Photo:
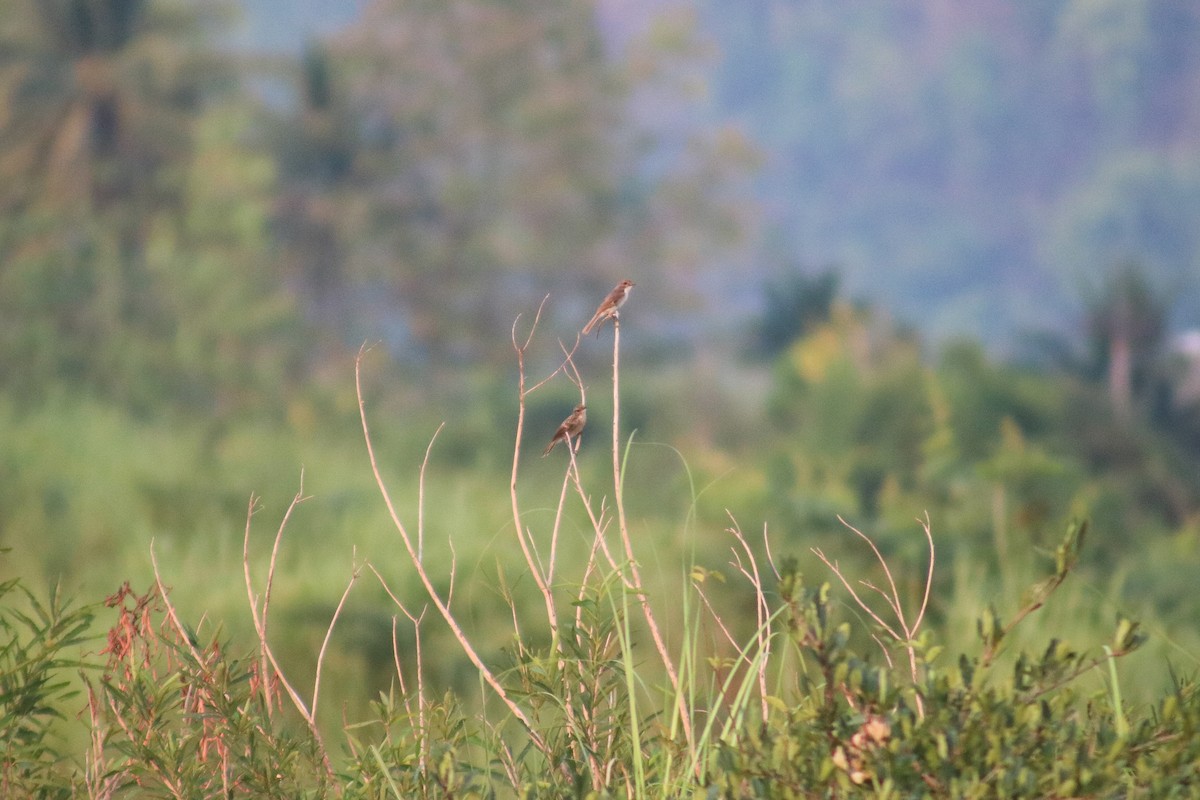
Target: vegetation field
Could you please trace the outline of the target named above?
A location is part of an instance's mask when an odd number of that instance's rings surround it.
[[[238,4],[212,0],[0,0],[0,798],[1158,798],[1199,796],[1200,352],[1195,345],[1197,118],[1186,101],[1200,77],[1200,13],[1188,3],[1119,4],[1074,0],[1003,12],[929,1],[900,14],[888,3],[627,4],[573,0],[372,0],[339,30],[282,55],[231,44]],[[597,303],[623,278],[635,286],[616,317],[580,336]]]

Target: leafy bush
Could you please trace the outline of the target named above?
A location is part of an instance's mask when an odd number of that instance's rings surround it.
[[[979,643],[950,659],[886,588],[880,594],[911,639],[892,639],[893,623],[851,594],[877,623],[871,627],[883,655],[874,658],[855,651],[853,631],[830,584],[808,586],[790,560],[767,591],[759,587],[755,560],[736,561],[762,616],[762,628],[731,657],[706,656],[698,634],[685,637],[680,690],[653,689],[656,670],[635,660],[631,626],[640,605],[614,574],[577,597],[576,613],[560,633],[566,646],[530,647],[517,637],[504,665],[492,665],[499,691],[527,716],[524,724],[502,709],[476,715],[455,695],[426,698],[419,658],[413,676],[396,650],[397,685],[374,702],[374,717],[343,726],[344,755],[334,756],[324,733],[279,705],[291,689],[266,650],[240,658],[181,623],[160,584],[141,595],[124,586],[105,603],[115,612],[100,663],[63,654],[84,642],[93,611],[53,603],[44,607],[14,581],[4,584],[3,626],[13,641],[3,652],[3,778],[6,797],[313,797],[367,798],[545,796],[841,797],[1190,797],[1200,788],[1200,699],[1195,682],[1182,679],[1151,708],[1133,709],[1124,702],[1115,662],[1144,641],[1136,623],[1120,619],[1110,643],[1085,651],[1054,639],[1040,652],[999,659],[1008,632],[1048,601],[1077,559],[1082,528],[1072,529],[1058,550],[1056,568],[1006,625],[991,612],[979,621]],[[87,751],[70,759],[55,746],[49,721],[65,718],[73,693],[62,672],[85,667]],[[1081,692],[1079,678],[1096,670],[1109,676],[1106,691]],[[705,599],[712,574],[693,573],[693,596]],[[308,708],[297,695],[292,698],[303,719]],[[32,616],[16,609],[18,601],[37,609]],[[690,735],[678,724],[685,717],[694,722]]]
[[[65,601],[57,592],[44,604],[16,579],[0,583],[0,748],[0,795],[7,797],[70,797],[72,783],[63,779],[65,755],[55,736],[55,723],[65,720],[65,709],[78,692],[65,676],[80,667],[81,663],[73,651],[86,641],[92,616],[91,610]]]

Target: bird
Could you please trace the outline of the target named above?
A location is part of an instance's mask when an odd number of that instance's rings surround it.
[[[577,440],[587,421],[586,406],[580,403],[574,409],[570,415],[561,423],[543,453],[543,457],[549,454],[558,442],[566,440],[570,447],[572,438]]]
[[[585,337],[596,327],[611,318],[619,318],[619,309],[627,299],[631,289],[636,284],[630,280],[626,279],[620,282],[606,297],[600,305],[591,319],[583,329],[582,333]]]

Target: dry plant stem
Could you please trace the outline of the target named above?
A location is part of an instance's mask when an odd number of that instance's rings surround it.
[[[517,343],[516,328],[519,320],[514,320],[511,337],[518,364],[518,418],[510,483],[510,495],[515,531],[527,564],[542,595],[554,649],[559,655],[558,667],[561,671],[565,666],[556,602],[551,585],[556,567],[557,547],[567,487],[565,476],[552,532],[548,565],[542,565],[532,534],[522,523],[517,488],[519,469],[520,448],[523,432],[526,397],[567,366],[574,372],[573,382],[580,388],[581,404],[585,402],[582,382],[572,360],[574,349],[565,353],[565,360],[552,374],[527,390],[524,355],[532,341],[546,299],[544,298],[529,332],[522,345]],[[575,714],[573,698],[569,696],[563,699],[568,727],[582,736],[586,734]],[[598,766],[589,752],[588,759],[592,765],[593,789],[600,789]],[[568,434],[566,443],[571,462],[567,472],[578,467],[574,464],[575,443]],[[515,605],[510,603],[513,613],[513,626],[521,642]],[[575,347],[580,343],[577,336]]]
[[[404,676],[399,653],[398,634],[398,617],[393,614],[391,619],[392,649],[393,661],[396,671],[398,684],[401,694],[402,703],[407,714],[411,717],[413,716],[407,685]],[[375,571],[372,566],[372,571]]]
[[[569,728],[577,735],[576,744],[578,748],[578,739],[584,739],[590,746],[579,747],[580,755],[585,756],[589,764],[593,790],[598,792],[608,785],[596,755],[599,750],[596,743],[595,726],[586,704],[583,709],[583,721],[576,713],[575,697],[586,693],[587,689],[581,677],[576,688],[580,695],[571,696],[571,682],[563,681],[566,693],[563,704]],[[580,645],[583,602],[589,581],[595,569],[597,549],[602,538],[598,533],[594,538],[588,560],[580,583],[575,616],[575,644]],[[579,476],[574,443],[567,437],[569,464],[565,475],[552,537],[551,564],[551,574],[554,566],[554,551],[559,533],[561,514],[571,476],[578,484]],[[567,662],[560,658],[559,669],[564,669]],[[560,655],[562,651],[560,643],[559,649]]]
[[[164,604],[168,618],[179,637],[187,646],[189,653],[197,663],[202,663],[204,659],[192,641],[192,637],[183,626],[177,616],[174,608],[169,599],[167,590],[162,581],[154,547],[153,540],[150,547],[150,555],[158,593]]]
[[[577,598],[575,617],[575,626],[577,631],[581,630],[583,626],[582,616],[583,610],[583,603],[590,580],[597,569],[599,553],[603,544],[603,532],[598,526],[590,548],[588,559],[579,586]],[[578,468],[574,460],[574,454],[572,454],[571,472],[567,473],[569,478],[572,473],[578,486]],[[587,510],[590,516],[591,512],[590,506]],[[611,554],[607,557],[611,563]]]
[[[417,538],[417,558],[423,560],[424,528],[424,514],[425,476],[434,442],[445,426],[444,421],[436,429],[428,444],[419,474],[418,491],[418,515]]]
[[[764,722],[768,719],[769,707],[767,702],[766,667],[768,660],[770,641],[766,626],[766,620],[770,613],[762,586],[756,561],[735,520],[734,526],[726,530],[738,540],[752,566],[748,571],[742,562],[742,557],[736,550],[732,550],[734,559],[730,564],[742,574],[755,590],[757,627],[755,636],[758,649],[764,656],[758,660],[756,675],[760,698],[761,718]],[[750,662],[746,655],[746,649],[737,642],[699,583],[693,583],[698,595],[725,638],[734,651],[742,654],[740,660]],[[721,700],[725,699],[725,692],[721,693]]]
[[[102,723],[99,701],[90,682],[87,682],[88,710],[91,723],[91,731],[84,776],[89,799],[94,800],[107,800],[115,795],[122,782],[127,777],[128,769],[124,768],[118,771],[109,768],[105,752],[105,727]]]
[[[333,768],[322,738],[315,722],[315,718],[308,712],[299,696],[286,680],[264,638],[260,637],[260,648],[264,650],[273,669],[279,676],[281,682],[289,692],[298,709],[308,725],[321,752],[323,764],[331,780],[334,776]],[[190,636],[180,621],[161,578],[161,574],[152,542],[150,552],[157,590],[164,604],[168,617],[180,640],[186,643],[190,654],[197,663],[203,663],[202,656],[193,643]],[[256,630],[263,624],[261,630],[265,631],[265,617],[260,623],[257,612],[254,613]],[[250,504],[251,514],[255,503],[252,497]],[[268,683],[265,672],[263,676],[264,685]],[[289,512],[299,500],[294,500]],[[252,611],[255,604],[252,598]],[[246,566],[247,579],[249,574]]]
[[[819,548],[812,548],[812,552],[832,571],[848,590],[858,606],[864,611],[897,642],[903,644],[908,656],[910,676],[915,685],[918,679],[916,647],[913,642],[925,615],[931,590],[935,560],[935,551],[929,519],[927,514],[925,520],[918,520],[926,536],[929,552],[929,560],[922,603],[914,621],[910,624],[906,620],[902,601],[888,564],[873,541],[866,535],[839,516],[838,521],[868,543],[881,566],[888,581],[890,595],[868,581],[858,581],[861,585],[879,594],[888,605],[897,619],[899,631],[888,623],[861,598],[836,562],[831,562]],[[919,691],[915,695],[918,715],[924,719],[924,703]]]
[[[556,562],[557,546],[561,529],[561,520],[570,478],[570,471],[574,470],[578,474],[578,467],[575,457],[579,447],[579,442],[566,433],[566,443],[569,454],[568,474],[564,475],[564,481],[551,534],[551,541],[549,567],[546,575],[547,583],[552,585]],[[573,375],[567,375],[580,390],[580,405],[586,405],[586,396],[581,376],[575,366],[572,358],[574,350],[568,353],[560,341],[560,348],[564,351],[565,358],[563,366],[568,367]]]
[[[614,485],[614,501],[617,512],[618,525],[634,581],[639,589],[642,585],[631,545],[623,503],[623,485],[621,473],[620,421],[620,391],[619,374],[620,328],[619,317],[614,314],[613,382],[612,460]]]
[[[287,522],[294,508],[303,499],[299,492],[293,499],[286,512],[277,531],[268,568],[268,581],[261,610],[259,606],[259,597],[255,594],[249,566],[249,544],[252,520],[257,504],[258,498],[252,494],[249,502],[246,519],[243,548],[243,567],[244,577],[252,619],[260,646],[260,663],[264,697],[269,717],[272,713],[274,700],[271,693],[269,676],[273,673],[272,655],[267,644],[267,631],[270,590],[282,535]],[[298,697],[280,670],[274,670],[295,701]],[[307,718],[307,708],[300,708],[301,714]]]
[[[518,364],[518,413],[510,481],[510,497],[515,529],[519,545],[544,602],[552,638],[556,648],[561,648],[557,610],[555,600],[546,575],[531,548],[530,533],[525,529],[521,517],[517,488],[520,460],[520,446],[523,434],[525,411],[525,397],[544,384],[564,366],[561,366],[532,388],[526,389],[525,353],[531,343],[548,296],[540,304],[529,332],[523,343],[518,344],[516,330],[519,319],[514,320],[510,336]],[[549,570],[553,572],[553,563]]]
[[[563,363],[548,377],[527,390],[524,355],[532,340],[541,311],[540,306],[538,316],[523,344],[517,344],[515,320],[512,332],[512,341],[518,364],[519,390],[518,430],[514,447],[514,458],[510,489],[516,532],[528,565],[543,596],[554,648],[559,655],[559,669],[565,668],[556,603],[551,586],[557,562],[557,547],[570,472],[578,469],[573,460],[577,444],[568,434],[566,445],[571,462],[564,480],[551,537],[549,561],[543,565],[531,532],[522,526],[516,487],[519,464],[520,443],[522,438],[526,397],[560,371],[568,368],[574,375],[568,375],[580,390],[581,404],[586,403],[582,380],[572,360],[574,349],[569,352],[559,342],[565,357]],[[586,731],[576,716],[572,697],[566,696],[563,704],[569,729],[586,738]],[[599,765],[589,752],[587,756],[592,766],[593,788],[600,790]],[[519,636],[519,625],[514,604],[510,603],[513,614],[513,625]],[[580,343],[577,336],[575,347]]]
[[[612,456],[614,485],[614,502],[617,510],[618,526],[627,557],[631,579],[648,628],[666,672],[676,699],[680,722],[683,728],[684,735],[690,749],[694,745],[690,716],[684,695],[680,690],[678,673],[669,653],[646,594],[629,535],[623,501],[623,492],[621,471],[619,353],[620,349],[620,317],[614,314],[613,382]]]
[[[757,560],[734,519],[730,516],[733,527],[728,530],[741,545],[749,570],[743,565],[741,556],[734,550],[734,561],[730,564],[738,569],[754,589],[757,627],[756,634],[758,647],[763,656],[758,662],[757,677],[762,715],[761,719],[765,722],[769,714],[766,669],[770,653],[770,640],[765,626],[770,613]]]
[[[418,557],[413,540],[401,519],[380,472],[369,430],[361,384],[361,364],[366,351],[365,347],[359,351],[355,361],[355,382],[364,439],[373,474],[393,524],[399,534],[424,590],[449,628],[465,654],[488,685],[525,729],[531,743],[549,759],[553,759],[553,753],[520,706],[516,704],[494,674],[484,663],[443,599],[437,592],[427,571]]]
[[[310,711],[296,689],[286,677],[267,640],[268,598],[265,594],[262,608],[258,608],[258,600],[255,594],[249,567],[249,544],[250,526],[257,499],[252,496],[248,509],[243,552],[243,567],[252,619],[259,642],[260,654],[269,665],[270,671],[263,667],[262,678],[264,696],[270,716],[270,675],[275,675],[309,728],[320,751],[323,764],[329,777],[334,778],[333,767],[315,719],[315,701],[314,711]],[[302,492],[298,492],[291,502],[277,531],[267,575],[273,576],[277,560],[280,540],[287,521],[296,505],[304,500]],[[332,632],[342,608],[340,603],[331,620],[327,635]],[[317,666],[318,684],[323,654],[323,650]]]
[[[269,620],[268,611],[278,554],[284,531],[296,506],[307,499],[303,493],[304,473],[301,469],[299,488],[288,507],[277,529],[269,564],[267,580],[262,600],[260,641],[266,642]],[[256,498],[252,494],[246,520],[243,564],[247,588],[250,598],[252,615],[258,615],[257,603],[252,593],[248,562],[248,552],[251,518],[257,502]],[[275,699],[271,695],[271,687],[267,677],[270,673],[265,654],[260,657],[260,667],[264,682],[263,687],[268,716],[272,714]]]
[[[484,719],[483,724],[487,727],[494,738],[499,752],[498,760],[511,786],[516,787],[520,785],[519,773],[515,757],[509,744],[501,737],[491,723]]]
[[[570,453],[570,461],[567,471],[564,476],[553,524],[549,565],[547,572],[547,581],[552,584],[556,562],[556,548],[564,510],[566,497],[571,483],[571,470],[576,469],[573,443],[568,435],[567,442]]]
[[[736,640],[732,633],[725,624],[719,613],[713,605],[702,588],[698,585],[694,584],[696,592],[721,631],[728,644],[736,650],[738,647]]]
[[[428,607],[423,608],[420,616],[415,616],[392,594],[393,600],[412,623],[414,627],[415,645],[415,667],[417,690],[417,721],[419,746],[418,765],[421,774],[426,774],[429,751],[428,732],[426,720],[426,704],[423,675],[422,645],[420,627]],[[411,718],[412,712],[401,666],[396,629],[396,619],[393,615],[392,636],[393,657],[406,711]],[[390,596],[390,591],[375,568],[368,564]]]
[[[782,576],[776,564],[770,545],[768,533],[768,528],[766,523],[763,524],[763,536],[764,546],[768,564],[771,568],[776,579],[780,580]]]
[[[329,643],[331,639],[336,622],[342,612],[347,599],[361,572],[361,565],[353,568],[351,577],[333,614],[317,658],[312,696],[311,711],[314,720],[317,713],[322,670]]]
[[[635,590],[635,586],[624,573],[620,571],[618,562],[612,553],[605,538],[605,534],[611,517],[606,517],[607,512],[602,503],[600,515],[596,515],[591,506],[591,501],[582,486],[577,467],[570,472],[572,480],[583,503],[591,524],[595,533],[594,549],[597,544],[604,555],[609,567],[618,573],[625,587],[630,590]]]

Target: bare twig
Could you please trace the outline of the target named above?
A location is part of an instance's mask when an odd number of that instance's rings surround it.
[[[891,637],[905,648],[908,656],[910,676],[915,687],[918,681],[917,646],[915,640],[927,608],[932,584],[935,559],[935,550],[928,514],[924,520],[917,520],[922,526],[928,543],[929,560],[922,603],[914,621],[910,623],[906,620],[903,603],[888,563],[872,539],[839,516],[839,522],[867,542],[884,572],[889,588],[886,592],[868,581],[858,581],[861,585],[879,594],[889,607],[897,620],[898,630],[886,621],[860,596],[851,583],[845,576],[837,562],[831,562],[819,548],[812,548],[812,552],[829,568],[847,589],[858,606]],[[920,691],[915,694],[918,715],[924,718],[924,705]],[[876,638],[887,656],[886,647]]]
[[[265,701],[270,715],[271,703],[271,675],[276,676],[312,733],[321,753],[323,763],[330,778],[334,776],[333,767],[315,718],[315,703],[311,711],[299,693],[287,678],[277,660],[267,638],[269,591],[277,560],[282,534],[294,508],[305,499],[301,491],[297,493],[290,504],[277,531],[268,569],[268,585],[260,610],[250,574],[249,561],[249,541],[251,521],[257,501],[252,497],[248,508],[243,549],[243,568],[252,619],[259,642],[260,656],[263,660],[261,677]],[[341,603],[330,622],[329,632],[331,633],[341,609]],[[318,687],[319,685],[320,659],[318,665]]]
[[[553,572],[553,557],[549,568],[545,573],[535,553],[530,532],[526,530],[521,516],[517,486],[525,413],[525,398],[564,367],[561,366],[531,389],[526,388],[525,354],[531,343],[548,296],[540,304],[528,335],[522,343],[518,343],[516,333],[519,317],[514,321],[511,333],[511,342],[517,357],[518,373],[518,415],[510,480],[510,498],[516,535],[521,549],[544,603],[552,638],[556,647],[560,646],[558,617],[555,599],[549,584],[548,573]],[[568,438],[568,450],[572,444]]]
[[[419,474],[418,489],[418,502],[417,551],[418,559],[423,559],[424,533],[424,513],[425,477],[434,443],[436,439],[445,426],[443,421],[435,431],[428,444]]]
[[[757,623],[757,633],[759,650],[762,656],[758,661],[757,677],[762,718],[765,724],[769,714],[766,674],[767,663],[770,653],[770,638],[768,634],[766,622],[771,614],[756,558],[744,537],[731,513],[730,518],[733,525],[729,530],[741,546],[747,562],[750,566],[749,571],[743,566],[739,554],[734,550],[735,565],[755,590],[755,603]]]
[[[523,344],[517,344],[514,324],[512,340],[518,367],[518,422],[510,487],[511,504],[517,536],[528,566],[542,595],[554,649],[558,656],[558,669],[564,672],[568,666],[561,637],[556,601],[552,584],[557,565],[557,552],[567,491],[572,475],[578,482],[578,467],[575,456],[580,442],[567,434],[566,440],[569,462],[563,483],[551,533],[548,561],[543,564],[532,532],[524,526],[521,519],[517,489],[519,458],[527,396],[540,387],[560,371],[564,371],[580,392],[580,405],[586,405],[586,391],[580,375],[573,361],[573,355],[580,342],[579,335],[571,352],[559,341],[565,359],[552,374],[527,390],[524,355],[531,342],[537,323],[537,318]],[[591,741],[588,728],[578,715],[571,681],[567,680],[563,683],[565,695],[561,705],[565,713],[567,727],[574,741]],[[591,766],[593,789],[603,789],[600,765],[596,759],[594,747],[580,748]],[[508,595],[518,644],[523,647],[515,604]],[[584,588],[588,578],[585,571]]]
[[[335,625],[342,612],[347,599],[361,572],[361,565],[353,568],[351,577],[333,614],[317,658],[312,696],[312,714],[315,719],[317,711],[322,671],[328,646],[332,636]]]
[[[278,555],[284,531],[295,508],[308,498],[303,494],[303,482],[304,474],[302,469],[300,477],[300,487],[285,512],[277,529],[268,566],[267,582],[262,597],[262,607],[259,609],[259,599],[254,590],[249,568],[249,546],[252,518],[257,509],[258,498],[251,494],[246,517],[243,548],[243,569],[249,604],[256,633],[260,642],[260,674],[262,678],[262,689],[268,716],[273,713],[275,699],[272,695],[272,684],[266,645],[269,620],[269,607]]]
[[[418,769],[422,775],[426,774],[429,751],[428,730],[426,719],[427,704],[425,691],[421,633],[420,627],[429,606],[424,607],[419,615],[413,615],[404,604],[392,591],[376,568],[368,562],[367,566],[375,575],[384,589],[413,625],[415,641],[415,670],[417,705],[417,729],[419,740]],[[405,682],[399,652],[395,615],[392,619],[392,642],[393,658],[406,712],[411,719],[413,715]]]
[[[549,565],[547,573],[547,583],[552,582],[554,572],[557,562],[556,558],[558,541],[561,529],[561,522],[570,474],[564,476],[564,481],[551,534],[551,543]],[[586,405],[586,390],[578,370],[573,361],[573,350],[569,353],[560,341],[560,349],[564,351],[565,358],[563,365],[569,369],[567,376],[580,392],[580,405]],[[572,441],[569,432],[566,439],[567,448],[569,452],[569,462],[568,473],[573,470],[578,476],[578,467],[575,456],[579,448],[579,441]]]
[[[484,663],[444,600],[433,585],[432,580],[418,556],[414,541],[400,517],[380,471],[369,429],[361,383],[361,367],[366,351],[365,347],[359,351],[355,361],[355,382],[364,439],[373,475],[393,524],[399,535],[419,580],[427,595],[449,628],[462,650],[486,683],[524,728],[531,744],[548,758],[553,758],[553,754],[547,743],[534,727],[526,713],[512,698],[494,674]]]
[[[765,552],[767,557],[767,561],[776,579],[780,580],[782,576],[776,564],[770,545],[767,525],[764,521],[763,530],[763,539]]]

